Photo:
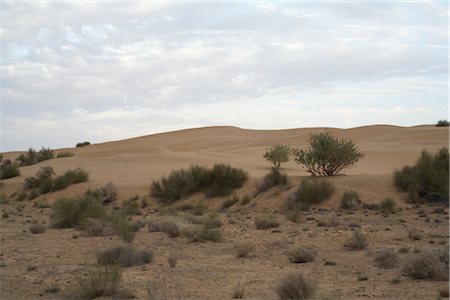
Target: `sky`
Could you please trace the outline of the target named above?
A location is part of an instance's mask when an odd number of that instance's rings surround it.
[[[95,143],[193,127],[228,125],[254,129],[278,129],[308,127],[333,127],[346,128],[375,124],[389,124],[407,126],[430,124],[448,117],[448,9],[446,1],[405,2],[388,1],[314,2],[151,2],[56,2],[1,2],[1,137],[0,152],[45,147],[72,147],[83,140]]]

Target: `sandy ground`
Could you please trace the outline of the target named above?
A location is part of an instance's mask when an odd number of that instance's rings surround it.
[[[224,240],[219,243],[194,243],[183,237],[171,238],[162,233],[151,233],[143,227],[133,242],[136,246],[152,248],[156,257],[151,264],[124,269],[124,285],[133,290],[138,298],[145,298],[149,282],[176,283],[175,291],[185,299],[230,299],[237,284],[243,286],[245,299],[276,299],[275,287],[284,275],[293,270],[301,270],[316,283],[318,299],[436,299],[439,289],[448,283],[440,281],[414,280],[402,275],[401,268],[383,269],[374,265],[373,254],[383,247],[403,248],[448,247],[448,205],[438,213],[429,205],[415,206],[404,201],[405,195],[398,193],[392,183],[392,172],[416,161],[422,150],[435,151],[449,143],[449,129],[431,126],[401,127],[380,125],[348,129],[331,129],[337,136],[352,138],[366,155],[356,166],[344,171],[344,175],[332,177],[336,190],[330,199],[304,215],[298,224],[289,221],[279,212],[287,196],[308,174],[292,161],[282,166],[289,176],[289,187],[273,189],[252,199],[249,205],[237,204],[226,211],[219,210],[224,198],[208,199],[201,195],[196,195],[180,202],[193,204],[202,202],[223,221]],[[34,201],[51,203],[59,197],[77,195],[111,181],[117,186],[120,200],[135,195],[148,196],[151,182],[174,169],[195,164],[209,166],[221,162],[246,169],[250,176],[249,182],[235,194],[239,197],[252,194],[259,181],[270,169],[270,164],[262,159],[263,150],[275,144],[282,143],[297,147],[306,147],[308,134],[324,130],[319,128],[268,131],[239,129],[234,127],[209,127],[161,134],[73,149],[59,149],[74,152],[74,157],[49,160],[35,165],[21,168],[22,176],[2,181],[0,193],[8,196],[19,190],[25,177],[32,175],[42,166],[51,165],[58,175],[66,170],[80,167],[90,171],[90,182],[74,185],[64,190],[41,196]],[[48,224],[52,208],[35,208],[32,202],[18,202],[11,200],[9,204],[2,204],[0,208],[10,216],[1,220],[1,250],[0,257],[1,299],[64,299],[72,295],[75,284],[75,275],[85,265],[93,261],[97,250],[121,244],[119,237],[83,237],[72,239],[75,229],[48,229],[42,234],[33,235],[27,230],[31,223],[36,222]],[[361,209],[350,212],[339,210],[339,200],[345,190],[356,189],[364,203],[378,203],[386,197],[393,198],[402,211],[385,218],[376,211]],[[342,245],[355,229],[355,223],[369,238],[369,248],[363,251],[349,251]],[[302,264],[289,263],[287,252],[295,246],[306,246],[317,252],[314,262]],[[272,214],[282,224],[274,230],[256,230],[253,222],[257,216]],[[168,218],[155,211],[159,205],[151,198],[150,205],[133,218],[151,222],[159,218]],[[237,258],[233,247],[243,240],[255,245],[255,251],[250,258]],[[336,215],[340,225],[332,227],[318,227],[317,221],[331,214]],[[417,241],[408,240],[408,230],[413,227],[421,229],[423,238]],[[166,260],[169,253],[175,253],[179,260],[176,268],[170,270]],[[358,273],[367,274],[368,281],[357,281]],[[45,292],[51,285],[60,288],[57,293]],[[18,153],[6,153],[4,158],[15,158]],[[187,213],[168,217],[183,219]],[[398,277],[401,283],[394,284],[389,281]],[[333,261],[337,265],[325,265],[324,261]]]

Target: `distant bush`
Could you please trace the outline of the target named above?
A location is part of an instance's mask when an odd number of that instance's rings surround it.
[[[400,261],[399,255],[397,251],[391,248],[385,248],[376,253],[376,255],[374,259],[375,263],[380,267],[388,269],[389,268],[394,268],[398,266],[399,264],[399,259]]]
[[[119,288],[121,283],[122,275],[122,271],[119,265],[115,265],[96,265],[89,268],[87,272],[86,276],[77,276],[76,279],[78,287],[78,296],[82,299],[94,299],[100,297],[110,296],[116,292]]]
[[[264,192],[270,189],[275,186],[282,185],[286,185],[288,181],[287,180],[287,175],[280,172],[280,170],[276,168],[272,168],[271,172],[269,173],[264,177],[262,182],[258,185],[256,194],[259,194]]]
[[[447,120],[439,120],[436,124],[435,126],[440,127],[448,127],[449,125],[449,121]]]
[[[137,199],[135,198],[129,198],[122,203],[122,212],[127,215],[139,215],[140,213],[139,205]]]
[[[45,232],[46,228],[44,225],[40,224],[34,224],[29,227],[29,231],[33,234],[39,234]]]
[[[219,229],[208,229],[202,226],[203,227],[197,227],[187,228],[183,231],[183,235],[188,238],[192,240],[194,242],[202,242],[207,241],[218,242],[222,241],[223,237],[222,231]]]
[[[234,248],[238,257],[247,257],[251,254],[250,253],[254,251],[255,247],[255,245],[251,243],[247,242],[241,242],[243,243],[236,244]]]
[[[165,233],[171,237],[177,237],[181,235],[181,231],[177,224],[173,221],[161,221],[161,222],[154,224],[150,224],[149,226],[150,228],[154,227],[153,231],[160,231]],[[154,229],[158,228],[157,229],[157,230]]]
[[[422,234],[418,229],[413,227],[414,228],[412,228],[408,231],[408,235],[409,239],[414,240],[421,240],[422,238]]]
[[[361,203],[361,202],[360,198],[357,192],[353,190],[349,191],[345,191],[341,198],[341,207],[345,209],[350,209],[355,207]]]
[[[319,227],[334,227],[339,225],[339,221],[335,214],[331,214],[318,219],[317,223]]]
[[[225,200],[222,204],[221,208],[224,209],[226,209],[234,205],[239,202],[239,197],[238,199],[235,195],[233,198]]]
[[[305,299],[310,299],[314,294],[316,288],[314,284],[310,280],[306,279],[302,273],[298,271],[290,273],[285,277],[281,280],[276,289],[277,295],[280,300]]]
[[[417,279],[425,279],[444,280],[448,280],[449,276],[449,255],[448,248],[443,249],[423,249],[417,253],[412,253],[408,255],[405,259],[403,263],[402,271],[410,277]]]
[[[71,152],[59,152],[56,157],[57,158],[61,158],[72,157],[75,155]]]
[[[288,255],[290,262],[295,263],[303,263],[310,262],[314,260],[315,255],[313,251],[309,249],[301,247],[294,249],[290,251]]]
[[[267,229],[274,228],[278,227],[280,225],[279,222],[269,217],[257,217],[254,222],[256,229],[261,230]]]
[[[70,228],[82,225],[82,224],[87,218],[107,219],[107,214],[101,202],[89,196],[85,196],[80,198],[64,198],[57,201],[52,205],[53,213],[51,216],[50,215],[52,227],[57,228]]]
[[[289,161],[289,157],[291,153],[291,149],[289,146],[281,144],[277,144],[269,149],[263,154],[263,158],[270,162],[274,165],[275,168],[280,168],[281,163],[287,162]]]
[[[119,265],[123,267],[128,267],[132,266],[145,264],[150,263],[153,259],[153,251],[149,250],[136,249],[135,247],[128,245],[124,246],[118,246],[111,248],[102,250],[97,253],[97,260],[98,264],[103,265]]]
[[[367,238],[366,236],[359,231],[354,231],[352,235],[347,241],[344,246],[350,249],[351,250],[362,250],[366,249],[368,245]]]
[[[41,167],[34,177],[27,177],[24,181],[23,186],[24,190],[35,189],[39,190],[40,194],[44,194],[50,192],[61,190],[73,184],[83,182],[88,180],[89,174],[84,170],[79,168],[74,170],[68,170],[62,175],[54,177],[55,174],[52,167],[48,166],[43,166],[45,167]]]
[[[293,154],[296,162],[305,167],[307,172],[314,176],[320,175],[323,176],[330,176],[338,174],[344,169],[354,164],[361,159],[364,155],[352,140],[348,139],[339,139],[333,135],[330,131],[323,132],[309,135],[309,142],[310,146],[308,150],[296,149],[293,150]]]
[[[4,179],[20,176],[20,172],[18,164],[8,159],[6,159],[2,161],[0,165],[0,179]]]
[[[117,199],[117,189],[115,185],[110,182],[100,187],[93,191],[88,191],[87,194],[92,196],[96,198],[100,201],[105,204],[108,203],[112,203],[116,201]]]
[[[423,151],[415,166],[405,166],[402,170],[394,172],[394,183],[400,191],[407,192],[409,196],[409,200],[413,202],[422,201],[428,202],[433,201],[443,201],[448,202],[449,198],[449,153],[448,148],[444,147],[435,154],[433,155],[426,151]]]
[[[316,180],[303,180],[298,189],[294,193],[290,194],[287,200],[287,208],[291,210],[303,210],[309,208],[311,204],[318,204],[330,197],[334,191],[334,187],[332,183],[328,181]]]
[[[78,148],[87,146],[91,145],[91,143],[87,141],[83,142],[81,142],[76,144],[77,149]]]
[[[391,198],[386,198],[381,202],[380,207],[381,213],[386,216],[394,212],[395,212],[396,206],[396,202]]]
[[[210,169],[194,165],[187,169],[173,170],[168,177],[163,177],[161,180],[152,182],[151,191],[152,196],[159,199],[162,203],[172,203],[178,200],[189,196],[203,190],[208,197],[225,196],[229,194],[235,189],[240,188],[246,181],[248,177],[247,172],[241,169],[237,169],[225,164],[216,164]]]
[[[39,162],[51,159],[55,157],[54,151],[49,148],[45,148],[43,147],[42,149],[37,152],[37,151],[32,148],[29,148],[29,149],[25,154],[23,153],[19,155],[15,160],[19,162],[20,166],[26,166],[35,164]]]

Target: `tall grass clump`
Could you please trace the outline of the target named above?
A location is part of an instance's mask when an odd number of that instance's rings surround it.
[[[2,161],[0,165],[0,179],[5,179],[20,176],[20,174],[19,165],[15,162],[10,161],[12,160],[6,159]]]
[[[272,188],[273,187],[280,185],[285,185],[288,183],[287,176],[285,173],[281,173],[279,169],[274,167],[275,168],[272,168],[270,173],[269,173],[264,177],[262,182],[258,185],[256,194],[259,194],[264,192]]]
[[[428,151],[423,151],[420,157],[414,166],[405,166],[400,171],[398,170],[394,172],[394,183],[400,191],[408,193],[408,199],[412,202],[426,202],[437,201],[448,202],[449,198],[449,149],[445,147],[440,149],[437,153],[431,155]]]
[[[15,160],[19,162],[20,166],[26,166],[35,164],[39,162],[51,159],[55,157],[54,151],[49,148],[46,148],[42,147],[42,149],[38,151],[34,150],[33,148],[29,148],[29,150],[25,153],[20,154]]]
[[[304,210],[309,208],[313,204],[318,204],[322,202],[331,196],[334,191],[334,187],[332,183],[328,181],[322,180],[303,180],[298,188],[294,193],[290,194],[287,200],[287,210]]]
[[[119,288],[121,283],[122,275],[122,271],[119,265],[95,265],[88,268],[86,276],[78,276],[76,279],[78,287],[78,296],[82,299],[94,299],[100,297],[106,296],[110,296],[116,292]]]
[[[185,198],[197,192],[203,191],[209,197],[224,196],[228,195],[235,189],[242,187],[248,178],[248,174],[244,170],[231,167],[230,165],[220,164],[215,164],[211,169],[194,165],[187,169],[173,170],[168,177],[163,177],[161,180],[153,182],[151,188],[151,195],[164,203],[170,204],[180,199]]]
[[[396,207],[396,203],[393,199],[388,197],[389,198],[386,198],[381,202],[380,207],[381,213],[386,216],[390,214],[395,212]]]
[[[282,300],[286,300],[299,299],[297,300],[306,299],[311,299],[314,294],[316,288],[313,282],[308,280],[301,272],[297,271],[290,273],[281,280],[276,289],[278,299]]]
[[[361,203],[361,200],[357,192],[353,190],[349,191],[345,191],[341,198],[341,207],[344,209],[349,209],[354,208]]]
[[[124,246],[118,246],[98,251],[96,256],[98,264],[103,265],[119,265],[123,267],[128,267],[132,266],[145,264],[150,263],[153,259],[153,253],[151,250],[137,249],[129,244]]]

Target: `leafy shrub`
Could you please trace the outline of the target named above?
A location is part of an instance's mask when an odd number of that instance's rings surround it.
[[[127,216],[123,214],[124,213],[119,211],[115,213],[112,217],[112,224],[115,231],[123,241],[127,243],[131,243],[135,236],[135,233],[131,225],[128,220]]]
[[[357,192],[353,190],[349,191],[345,191],[341,198],[341,207],[345,209],[350,209],[356,207],[358,204],[362,203],[361,202],[360,198]]]
[[[80,198],[63,198],[55,202],[52,207],[54,213],[50,216],[51,220],[52,227],[57,228],[70,228],[82,225],[85,220],[89,218],[105,219],[108,216],[102,204],[97,200],[89,196],[85,196]]]
[[[117,189],[115,185],[110,182],[100,187],[93,191],[93,192],[89,191],[86,193],[93,196],[99,200],[103,203],[112,203],[116,201],[117,199]]]
[[[222,204],[221,208],[224,209],[226,209],[234,205],[239,202],[239,197],[238,199],[235,195],[233,198],[225,200]]]
[[[334,187],[332,183],[328,181],[308,180],[303,180],[298,189],[294,193],[290,194],[287,200],[287,207],[289,210],[293,210],[297,209],[301,210],[308,209],[311,204],[317,204],[325,200],[330,197],[334,190]]]
[[[391,198],[386,198],[381,202],[380,207],[380,209],[383,215],[388,215],[394,212],[395,212],[396,206],[396,202]]]
[[[77,149],[78,148],[87,146],[91,145],[91,143],[87,141],[83,142],[81,142],[76,144]]]
[[[131,198],[123,202],[122,206],[122,210],[124,214],[129,215],[139,215],[140,213],[139,207],[137,199]]]
[[[257,217],[254,222],[256,229],[261,230],[267,229],[274,228],[278,227],[280,225],[279,222],[271,218],[267,217]]]
[[[34,224],[29,227],[29,231],[33,234],[39,234],[45,232],[46,228],[44,225],[40,224]]]
[[[281,144],[277,144],[269,149],[263,154],[263,158],[270,162],[274,165],[275,168],[280,168],[281,163],[289,161],[289,157],[291,153],[291,149],[289,146]]]
[[[18,164],[8,159],[6,159],[2,161],[0,165],[0,179],[6,179],[14,177],[20,176],[20,172]]]
[[[289,273],[289,274],[281,280],[276,289],[277,295],[280,300],[304,299],[310,299],[313,295],[315,291],[315,285],[311,281],[304,277],[302,273],[298,271]]]
[[[187,170],[182,169],[172,171],[168,177],[163,177],[161,180],[152,182],[151,191],[152,196],[158,198],[161,202],[169,204],[203,190],[208,197],[224,196],[229,194],[235,189],[242,187],[248,177],[247,173],[241,169],[237,169],[225,164],[216,164],[210,169],[198,166],[192,166]]]
[[[264,177],[262,182],[258,185],[256,194],[259,194],[264,192],[270,189],[275,186],[280,185],[286,185],[287,183],[287,175],[280,172],[280,170],[276,168],[272,168],[270,173],[269,173]]]
[[[298,164],[303,165],[309,173],[314,176],[320,175],[325,176],[330,176],[338,174],[344,169],[356,163],[359,159],[363,158],[363,154],[352,140],[348,139],[339,139],[333,135],[330,131],[325,131],[325,132],[309,135],[309,148],[306,150],[298,149],[294,149],[293,152],[295,160]]]
[[[56,156],[56,158],[63,158],[72,157],[75,155],[71,152],[59,152]]]
[[[132,266],[145,264],[150,263],[153,259],[153,253],[151,250],[147,250],[137,249],[129,245],[124,246],[119,246],[99,251],[96,256],[97,258],[97,263],[101,265],[119,265],[123,267],[128,267]]]
[[[406,166],[402,168],[402,170],[394,172],[394,183],[400,191],[407,192],[409,196],[409,200],[413,202],[420,201],[443,201],[448,202],[449,198],[449,153],[448,148],[445,147],[440,149],[437,153],[433,155],[426,151],[423,151],[415,166]]]
[[[408,255],[405,259],[403,263],[402,271],[410,277],[417,279],[425,279],[444,280],[448,280],[449,276],[449,257],[448,248],[444,249],[423,249],[417,253],[412,253]]]
[[[37,151],[32,148],[29,148],[29,149],[25,154],[23,153],[19,155],[15,160],[19,162],[20,166],[26,166],[35,164],[39,162],[40,162],[54,158],[55,155],[53,151],[49,148],[45,148],[43,147],[42,149],[37,152]]]
[[[255,247],[255,245],[249,242],[243,242],[236,244],[235,247],[234,247],[238,258],[239,257],[247,257],[251,254],[250,253],[254,251]]]
[[[344,246],[350,249],[351,250],[363,250],[367,248],[368,244],[367,237],[359,231],[354,231],[352,235],[347,241]]]
[[[74,170],[68,170],[62,175],[54,177],[55,174],[53,168],[49,166],[41,167],[34,177],[28,177],[24,179],[23,187],[25,190],[32,189],[38,189],[40,194],[43,194],[55,191],[61,190],[73,184],[83,182],[88,180],[89,174],[84,170],[79,168]]]
[[[438,120],[438,121],[435,126],[438,127],[448,127],[449,125],[449,124],[448,120]]]
[[[79,291],[79,297],[83,299],[93,299],[104,296],[109,296],[115,293],[118,289],[121,283],[122,275],[122,271],[119,265],[107,265],[103,266],[99,265],[96,265],[89,268],[87,273],[85,277],[79,276],[76,278]]]
[[[374,260],[377,265],[383,268],[394,268],[398,266],[399,264],[399,255],[397,251],[391,248],[381,249],[378,253],[376,253]]]
[[[310,262],[314,260],[315,255],[313,251],[309,249],[301,247],[294,249],[290,251],[288,256],[291,263],[303,263]]]

